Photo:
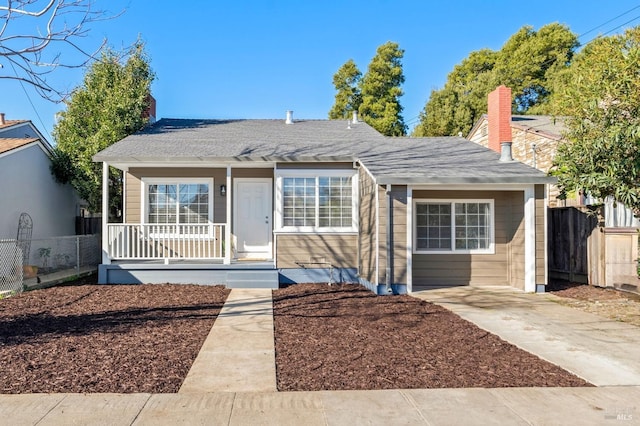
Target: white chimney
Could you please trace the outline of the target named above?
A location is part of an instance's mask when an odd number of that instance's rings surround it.
[[[285,123],[288,124],[293,124],[293,111],[291,110],[287,110],[286,113],[286,119]]]
[[[352,121],[355,125],[358,121],[358,113],[355,109],[353,112],[353,119]]]
[[[6,123],[5,118],[5,113],[0,113],[0,125],[4,125]]]

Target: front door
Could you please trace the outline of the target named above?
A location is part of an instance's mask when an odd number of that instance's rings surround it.
[[[236,238],[236,250],[238,258],[256,258],[270,259],[272,255],[272,180],[267,178],[262,179],[254,178],[235,178],[234,183],[234,234]]]

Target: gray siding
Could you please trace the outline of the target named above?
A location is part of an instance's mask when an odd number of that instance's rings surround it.
[[[370,176],[363,168],[360,168],[359,175],[359,252],[359,275],[367,281],[375,284],[377,283],[375,274],[376,270],[376,194],[377,188]]]
[[[494,199],[495,217],[495,254],[413,254],[413,287],[428,286],[480,285],[511,285],[524,289],[524,212],[522,191],[421,191],[417,190],[413,192],[413,199]]]
[[[390,243],[392,248],[392,284],[407,284],[407,190],[406,186],[392,186],[391,196],[392,200],[392,208],[393,220],[392,235]],[[383,284],[387,282],[387,254],[386,250],[387,239],[388,199],[385,186],[378,186],[379,208],[379,224],[378,228],[379,236],[379,283]]]
[[[125,217],[127,223],[141,223],[141,206],[145,201],[141,199],[141,178],[170,178],[174,177],[195,178],[214,178],[214,188],[212,188],[214,198],[213,202],[214,208],[213,222],[222,223],[226,222],[226,196],[220,196],[219,185],[226,184],[226,169],[220,168],[131,168],[125,177],[126,191]]]
[[[358,236],[354,234],[278,234],[276,238],[277,249],[276,260],[276,268],[298,268],[305,266],[312,268],[326,268],[326,265],[318,264],[311,265],[310,262],[329,262],[334,268],[356,268],[358,263],[357,254]]]

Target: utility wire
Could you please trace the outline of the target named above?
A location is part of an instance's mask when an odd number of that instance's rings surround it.
[[[616,27],[601,35],[597,37],[596,38],[607,35],[616,30],[636,20],[640,18],[640,15],[639,15],[630,20]]]
[[[14,65],[10,60],[9,63],[11,66],[25,94],[41,125],[43,130],[49,138],[47,142],[50,145],[54,144],[52,138],[45,126],[41,117],[39,113],[31,99],[23,83],[23,81],[18,78],[18,75]]]
[[[639,8],[640,8],[640,5],[636,6],[601,24],[585,32],[578,36],[578,40],[579,39],[588,34],[604,26],[633,11]],[[613,31],[621,26],[617,27],[605,34],[607,34],[612,31]],[[626,23],[621,25],[622,26],[632,21],[630,21]],[[638,17],[637,17],[632,20],[638,19]]]

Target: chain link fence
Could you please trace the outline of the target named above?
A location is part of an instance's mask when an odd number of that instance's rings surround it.
[[[22,251],[17,240],[5,239],[0,239],[0,298],[17,293],[21,292],[23,288],[23,260]]]
[[[97,269],[97,265],[101,262],[100,234],[56,237],[45,239],[30,239],[29,249],[25,250],[25,243],[17,240],[4,239],[0,240],[0,295],[8,295],[21,292],[24,288],[42,281],[60,279],[93,269]]]

